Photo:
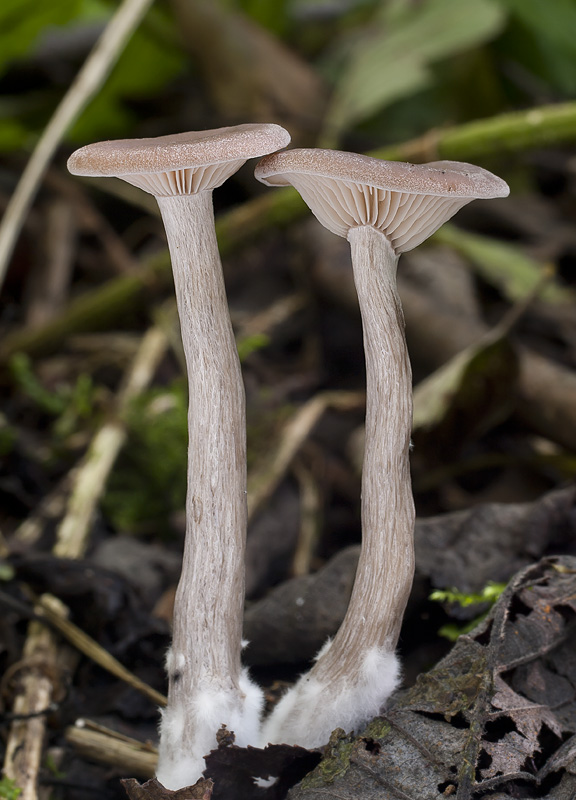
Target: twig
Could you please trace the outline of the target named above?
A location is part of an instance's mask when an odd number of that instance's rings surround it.
[[[123,773],[143,778],[150,778],[154,776],[157,760],[157,750],[151,745],[125,736],[87,720],[78,720],[75,725],[67,728],[65,734],[66,740],[84,757],[93,761],[117,768]]]
[[[262,311],[254,314],[232,314],[232,323],[239,328],[237,338],[243,338],[266,333],[287,320],[297,312],[306,306],[307,301],[304,295],[299,293],[294,293],[281,298]]]
[[[36,146],[8,206],[0,226],[0,283],[1,287],[14,246],[26,216],[35,196],[45,171],[58,145],[68,129],[92,97],[98,91],[151,4],[153,0],[124,0],[112,17],[69,89],[59,104]]]
[[[73,206],[68,200],[58,199],[47,209],[46,220],[45,247],[46,255],[45,259],[38,259],[34,266],[34,270],[27,284],[26,311],[26,324],[35,327],[45,323],[61,312],[65,304],[72,272],[77,225]]]
[[[103,425],[94,438],[85,458],[75,473],[68,511],[58,530],[53,553],[59,557],[78,558],[84,554],[87,545],[90,524],[93,512],[104,488],[109,473],[126,436],[125,427],[119,416]],[[58,641],[53,632],[34,621],[29,626],[23,655],[29,665],[21,681],[20,691],[15,692],[14,712],[18,714],[33,714],[49,705],[54,695],[60,670]],[[21,790],[21,800],[37,800],[37,779],[45,732],[45,718],[38,716],[13,723],[9,735],[4,766],[6,776],[13,779]],[[153,327],[146,334],[120,390],[117,405],[118,416],[126,409],[127,405],[151,380],[166,347],[166,338],[158,328]],[[45,615],[55,610],[54,624],[65,615],[62,605],[56,598],[45,595],[39,610],[44,610]]]
[[[18,527],[10,538],[11,550],[19,552],[31,549],[39,540],[43,532],[49,525],[54,523],[64,515],[71,487],[75,479],[77,467],[68,471],[52,490],[42,498],[33,511]]]
[[[122,416],[131,400],[136,396],[149,384],[166,349],[167,341],[163,332],[157,327],[152,327],[145,335],[124,384],[119,393],[116,417],[104,424],[94,437],[84,459],[76,473],[66,515],[58,528],[56,544],[53,551],[56,556],[67,558],[80,558],[84,552],[91,522],[94,511],[105,487],[109,475],[118,454],[125,441],[127,434]]]
[[[518,151],[562,141],[576,140],[576,102],[535,108],[528,111],[502,115],[456,127],[443,129],[423,138],[373,151],[371,155],[386,159],[427,160],[436,158],[472,160],[509,151]],[[138,276],[122,276],[108,281],[105,285],[74,301],[58,320],[33,332],[25,329],[6,336],[0,347],[0,364],[5,362],[14,352],[42,353],[58,347],[71,333],[101,327],[110,319],[119,317],[139,303],[146,288],[160,289],[171,284],[170,261],[166,252],[143,263],[141,271]],[[286,188],[262,195],[223,215],[217,220],[217,231],[220,250],[223,256],[254,240],[272,228],[283,228],[304,216],[308,212],[305,203],[294,189]]]
[[[300,457],[294,463],[292,468],[299,485],[300,493],[300,529],[292,566],[292,576],[297,577],[306,575],[310,573],[320,530],[321,499],[321,493],[313,473]]]
[[[38,599],[36,610],[40,617],[44,617],[51,625],[56,628],[69,643],[104,669],[122,680],[146,696],[159,706],[165,706],[167,701],[163,695],[151,687],[127,669],[93,639],[73,623],[66,618],[61,609],[55,608],[47,599],[47,595]]]
[[[248,477],[248,515],[250,520],[262,505],[272,494],[286,473],[294,457],[321,417],[328,408],[336,408],[340,410],[356,409],[365,403],[364,393],[340,391],[319,393],[302,406],[285,426],[278,445],[270,458]]]
[[[370,155],[386,159],[420,162],[440,159],[461,160],[478,160],[543,146],[548,147],[559,142],[573,140],[576,136],[576,102],[551,104],[522,111],[506,113],[456,126],[430,131],[423,136],[401,144],[389,146],[375,150]]]
[[[59,677],[62,673],[62,660],[59,656],[57,644],[52,632],[38,622],[31,622],[28,628],[28,634],[24,647],[22,660],[13,674],[13,680],[17,680],[18,687],[12,711],[19,717],[11,726],[6,748],[4,763],[4,773],[7,778],[14,780],[17,787],[21,789],[20,800],[37,800],[37,779],[42,757],[46,722],[45,715],[39,713],[49,707],[58,695]],[[52,596],[46,601],[56,607],[61,606],[60,602]]]
[[[106,217],[98,210],[84,190],[84,187],[77,182],[73,181],[56,169],[48,169],[45,180],[47,186],[54,189],[61,195],[74,207],[80,228],[88,231],[97,237],[111,267],[119,274],[129,274],[138,270],[138,262],[127,246],[122,238],[115,230]]]

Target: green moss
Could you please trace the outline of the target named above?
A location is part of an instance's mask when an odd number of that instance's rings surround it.
[[[0,780],[0,797],[3,800],[15,800],[22,794],[22,789],[16,785],[14,780],[3,776]]]
[[[431,713],[440,713],[448,719],[460,713],[465,715],[472,708],[480,693],[486,689],[485,681],[487,672],[485,648],[478,644],[463,640],[459,640],[454,647],[449,665],[442,661],[427,673],[420,675],[414,685],[406,692],[404,706],[416,705],[421,710]]]
[[[372,720],[362,732],[361,735],[362,739],[382,740],[387,737],[391,730],[390,724],[380,717],[377,717]]]
[[[334,782],[348,771],[350,763],[350,758],[354,743],[354,738],[345,734],[343,730],[339,728],[332,733],[323,758],[319,765],[303,780],[301,786],[305,789],[321,788]]]
[[[181,379],[168,388],[146,391],[133,402],[126,417],[129,430],[128,442],[112,473],[103,503],[105,513],[116,528],[135,533],[170,534],[170,519],[173,513],[185,507],[188,432],[187,427],[187,392],[185,384]]]
[[[94,412],[95,389],[90,375],[80,374],[74,384],[66,383],[60,384],[48,390],[37,376],[34,366],[29,356],[23,353],[17,353],[10,359],[9,366],[13,382],[17,388],[39,412],[53,419],[51,427],[56,440],[62,441],[81,428],[84,423],[91,418]],[[0,450],[4,444],[0,441]]]

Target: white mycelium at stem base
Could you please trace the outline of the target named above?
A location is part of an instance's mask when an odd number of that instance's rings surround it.
[[[216,745],[215,734],[223,723],[235,733],[237,745],[254,744],[258,739],[262,694],[240,666],[242,614],[229,612],[244,607],[244,535],[247,523],[246,494],[245,400],[239,361],[229,315],[214,227],[211,192],[157,198],[165,226],[170,250],[188,375],[190,404],[189,411],[188,486],[186,508],[187,530],[181,577],[176,595],[172,646],[167,661],[169,680],[168,705],[162,716],[157,778],[168,788],[180,788],[194,782],[204,770],[204,756]]]
[[[367,378],[366,445],[362,481],[362,549],[348,612],[334,640],[323,648],[310,672],[302,676],[264,723],[262,741],[294,743],[310,747],[326,744],[334,727],[357,730],[376,715],[398,684],[400,670],[395,651],[414,573],[413,533],[414,515],[408,458],[412,415],[411,371],[405,342],[403,314],[396,289],[396,270],[399,254],[420,244],[464,205],[477,197],[507,196],[508,188],[504,181],[474,165],[446,161],[420,165],[381,161],[357,154],[334,151],[303,149],[274,154],[263,159],[256,168],[256,176],[268,185],[294,185],[323,226],[350,241],[354,274],[362,316]]]
[[[334,640],[322,651],[315,665],[280,702],[264,726],[262,739],[311,747],[324,745],[335,727],[353,730],[377,713],[398,684],[400,670],[395,650],[414,572],[413,534],[414,510],[409,471],[409,446],[412,417],[411,369],[405,342],[403,315],[396,288],[397,257],[385,236],[373,227],[351,228],[348,235],[363,324],[367,382],[366,441],[362,486],[362,548],[352,595],[346,616]]]

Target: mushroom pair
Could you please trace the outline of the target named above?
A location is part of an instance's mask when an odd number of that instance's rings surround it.
[[[173,641],[167,660],[169,682],[168,705],[162,716],[157,777],[169,790],[193,784],[204,770],[204,757],[216,744],[216,733],[223,723],[235,733],[237,744],[293,743],[311,747],[325,744],[336,726],[352,731],[377,714],[399,681],[399,666],[395,650],[413,577],[413,507],[408,458],[411,423],[411,371],[405,343],[403,317],[394,282],[399,254],[418,245],[466,203],[475,198],[505,196],[509,187],[490,173],[471,165],[443,162],[421,166],[388,162],[338,151],[302,150],[273,153],[289,143],[289,134],[277,125],[245,125],[211,131],[121,142],[106,142],[81,148],[68,160],[72,174],[120,177],[156,196],[167,232],[189,380],[189,434],[187,524],[182,573],[175,602]],[[214,227],[211,192],[250,158],[270,154],[257,167],[255,176],[269,185],[293,184],[324,226],[349,240],[364,329],[367,379],[366,450],[362,483],[362,550],[349,609],[336,637],[324,647],[312,669],[285,695],[259,732],[263,694],[240,666],[246,520],[246,471],[244,389],[226,299]]]

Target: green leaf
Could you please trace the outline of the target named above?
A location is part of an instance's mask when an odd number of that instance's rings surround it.
[[[5,153],[22,148],[28,139],[29,133],[27,129],[18,122],[10,119],[2,119],[0,122],[0,152]]]
[[[69,137],[73,142],[83,142],[101,138],[108,139],[124,135],[133,121],[134,113],[126,102],[147,98],[162,88],[184,68],[185,60],[182,50],[176,43],[176,36],[170,27],[166,37],[173,40],[173,46],[168,46],[164,40],[155,36],[154,30],[166,28],[166,19],[153,8],[147,17],[148,25],[142,25],[134,34],[107,80],[97,95],[86,108],[71,130]]]
[[[237,348],[240,362],[242,363],[254,352],[266,347],[270,344],[270,337],[267,335],[262,333],[258,333],[240,338],[237,341]]]
[[[345,129],[381,110],[392,102],[416,92],[432,81],[431,64],[490,40],[500,30],[505,19],[504,11],[491,0],[425,0],[418,4],[402,2],[386,4],[369,30],[357,40],[349,52],[347,66],[336,88],[327,118],[326,128],[329,137],[335,137]]]
[[[487,335],[477,344],[466,348],[416,386],[414,393],[413,434],[418,447],[425,446],[427,440],[436,448],[441,441],[448,447],[448,443],[460,443],[472,435],[489,428],[506,416],[511,409],[513,389],[517,374],[517,358],[506,337],[497,334]]]
[[[125,135],[133,122],[135,114],[128,103],[146,98],[164,87],[183,67],[185,61],[172,20],[167,12],[160,8],[152,8],[143,23],[129,42],[105,84],[77,121],[70,134],[71,140],[82,143],[98,138],[108,138]],[[113,13],[116,5],[105,0],[53,0],[49,3],[38,3],[34,0],[3,0],[0,4],[0,75],[14,59],[28,56],[41,34],[56,26],[82,26],[96,22],[106,23]],[[20,113],[0,114],[0,152],[21,148],[33,140],[39,115],[42,119],[45,113],[37,114],[27,129],[28,111],[24,106]],[[7,107],[15,105],[12,98],[2,98],[2,104]]]
[[[40,34],[51,27],[64,25],[77,16],[82,6],[82,0],[55,0],[45,3],[34,0],[3,0],[0,4],[0,75],[5,71],[10,62],[27,54],[30,49]]]
[[[523,254],[518,247],[486,237],[468,233],[452,225],[445,225],[434,234],[434,241],[454,248],[472,263],[473,268],[485,281],[499,290],[506,299],[515,302],[526,299],[542,284],[543,274],[543,265]],[[574,291],[563,286],[557,281],[551,278],[542,288],[538,298],[548,303],[557,304],[574,302]]]
[[[9,366],[13,378],[16,384],[26,397],[33,401],[40,410],[48,414],[56,416],[64,412],[65,407],[65,403],[61,395],[56,392],[49,391],[42,384],[35,375],[30,358],[26,355],[22,353],[17,353],[10,359]]]
[[[0,780],[0,798],[3,800],[16,800],[22,794],[22,789],[16,785],[14,780],[4,776]]]
[[[524,34],[518,44],[516,55],[530,72],[534,72],[551,81],[557,87],[569,93],[576,90],[576,3],[572,0],[556,0],[552,3],[539,0],[498,0],[502,8],[512,13],[529,35]]]
[[[178,379],[168,390],[155,388],[144,392],[131,403],[126,419],[129,429],[129,438],[126,446],[112,473],[103,501],[104,511],[115,527],[123,531],[169,533],[171,516],[184,506],[186,494],[187,413],[188,407],[186,385]]]

